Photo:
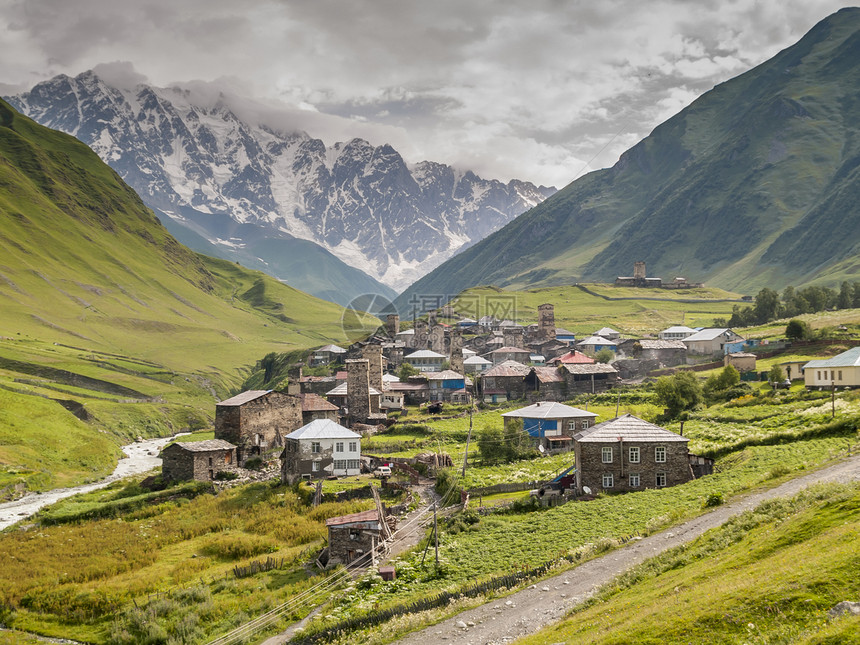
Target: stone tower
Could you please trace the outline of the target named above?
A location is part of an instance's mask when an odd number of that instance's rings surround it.
[[[502,327],[505,346],[521,348],[524,342],[524,331],[522,327]]]
[[[538,337],[541,341],[546,340],[551,340],[556,338],[556,330],[554,316],[554,305],[546,303],[538,306]]]
[[[369,386],[381,392],[383,391],[383,385],[382,376],[384,372],[384,359],[381,345],[375,345],[371,344],[364,347],[362,353],[363,358],[367,359],[368,363],[368,370]],[[373,413],[379,412],[379,398],[373,395],[370,399],[370,406]]]
[[[643,261],[636,261],[634,264],[634,278],[644,280],[646,277],[646,263]]]
[[[395,314],[387,314],[386,328],[387,334],[391,337],[393,337],[400,332],[400,322],[399,315]]]
[[[419,319],[414,321],[414,333],[412,343],[412,348],[420,350],[427,348],[429,340],[427,322]]]
[[[369,388],[369,361],[365,359],[346,360],[347,374],[347,392],[348,424],[357,423],[365,423],[371,412],[371,400]]]
[[[441,325],[435,324],[430,327],[429,334],[429,344],[432,351],[442,354],[445,354],[445,328]]]
[[[451,331],[450,342],[450,369],[462,375],[464,374],[463,341],[460,331],[455,329]]]

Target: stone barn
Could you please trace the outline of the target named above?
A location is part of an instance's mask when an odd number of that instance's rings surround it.
[[[365,557],[361,565],[371,565],[372,553],[379,551],[379,547],[386,537],[387,533],[395,529],[395,518],[381,518],[378,510],[374,509],[348,515],[330,518],[326,522],[329,543],[327,567],[339,564],[347,565]]]
[[[232,469],[236,463],[236,446],[226,441],[217,439],[203,441],[175,443],[168,446],[161,452],[162,466],[162,476],[164,480],[177,481],[186,480],[213,481],[219,472]]]
[[[683,483],[693,479],[687,438],[626,413],[620,417],[598,424],[574,435],[573,439],[576,465],[576,491],[582,494],[587,487],[592,493],[604,492],[627,492],[652,488],[660,488]]]
[[[302,426],[302,401],[300,396],[287,394],[270,390],[249,390],[216,404],[215,431],[215,438],[236,444],[238,460],[241,466],[250,457],[263,455],[270,450],[283,445],[283,436]]]

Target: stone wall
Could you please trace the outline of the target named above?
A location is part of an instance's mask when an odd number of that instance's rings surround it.
[[[193,452],[170,446],[162,453],[162,476],[164,480],[179,481],[189,480],[212,481],[217,473],[226,470],[233,468],[235,461],[235,450],[226,450],[222,449],[202,452]]]
[[[369,361],[365,359],[346,360],[347,374],[347,405],[349,412],[349,423],[365,423],[371,412],[371,399],[369,391]]]
[[[329,564],[347,564],[365,554],[369,554],[374,547],[379,545],[380,539],[379,531],[358,526],[343,525],[345,526],[329,526]]]
[[[556,336],[556,332],[554,314],[554,306],[551,304],[544,304],[538,306],[538,338],[542,341],[554,339]]]
[[[586,485],[594,494],[604,490],[612,492],[626,492],[657,487],[656,480],[657,473],[664,473],[666,479],[665,486],[671,486],[687,482],[693,478],[689,461],[687,443],[678,441],[660,442],[621,442],[615,441],[602,443],[592,442],[583,443],[575,441],[574,446],[577,469],[577,486],[580,493]],[[611,447],[613,451],[613,463],[602,463],[602,447]],[[666,448],[666,463],[655,462],[655,450],[658,446]],[[629,462],[629,447],[639,447],[640,460],[638,464]],[[613,474],[613,488],[603,489],[603,474]],[[629,486],[630,474],[639,474],[639,487]]]
[[[382,353],[382,349],[381,345],[368,345],[363,348],[362,357],[368,360],[368,371],[369,385],[381,392],[383,391],[383,382],[382,378],[384,371],[384,366],[385,360]],[[371,412],[378,412],[378,397],[371,397]]]
[[[450,369],[459,374],[465,374],[463,360],[463,339],[459,330],[452,330],[450,338]]]
[[[270,392],[241,405],[229,406],[216,405],[215,438],[225,440],[237,446],[237,457],[241,465],[251,456],[262,454],[268,450],[282,445],[282,438],[303,425],[301,400],[299,396],[276,392]]]

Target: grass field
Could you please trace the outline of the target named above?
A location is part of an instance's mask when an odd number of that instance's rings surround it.
[[[661,555],[628,572],[560,624],[515,642],[525,645],[535,645],[552,642],[608,644],[627,643],[788,643],[811,644],[860,642],[860,616],[831,618],[827,612],[841,600],[857,598],[860,588],[856,574],[859,563],[856,542],[860,525],[860,489],[856,486],[817,486],[791,499],[766,503],[733,519],[686,546]]]
[[[654,334],[668,326],[682,324],[694,327],[711,325],[716,317],[730,318],[734,302],[718,302],[719,298],[739,298],[738,295],[716,289],[697,289],[680,291],[624,288],[617,289],[607,285],[588,284],[588,288],[600,294],[615,298],[634,298],[629,300],[610,300],[592,295],[574,286],[554,287],[520,291],[509,291],[492,287],[479,287],[468,289],[452,302],[459,313],[476,319],[484,315],[494,315],[498,318],[512,319],[522,324],[537,322],[537,306],[546,303],[553,303],[556,325],[582,336],[590,334],[600,327],[609,326],[626,335]],[[683,299],[702,299],[696,303],[682,302]]]

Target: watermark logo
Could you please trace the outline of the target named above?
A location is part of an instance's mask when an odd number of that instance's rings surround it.
[[[343,312],[341,320],[341,327],[346,337],[351,338],[363,335],[370,335],[386,322],[389,314],[396,314],[397,310],[392,301],[380,294],[363,294],[352,299]]]

